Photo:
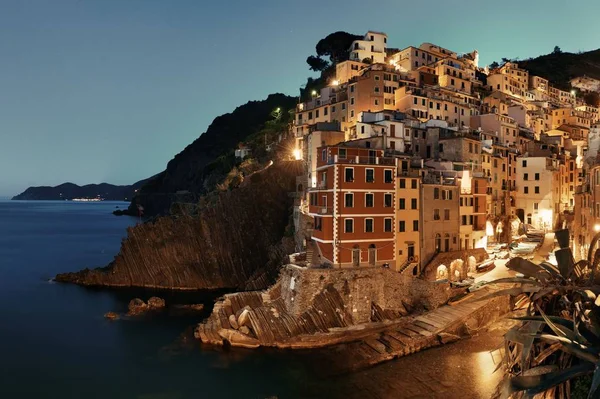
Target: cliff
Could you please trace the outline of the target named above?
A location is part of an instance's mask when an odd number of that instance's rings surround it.
[[[142,187],[146,180],[142,180],[131,185],[125,185],[121,186],[105,183],[80,186],[72,183],[65,183],[54,187],[44,186],[30,187],[22,193],[13,197],[12,200],[70,200],[74,198],[93,198],[100,197],[106,200],[125,201],[131,200],[134,196],[136,190]]]
[[[293,200],[287,193],[294,190],[296,176],[301,170],[301,163],[294,161],[278,161],[272,166],[253,174],[236,188],[225,191],[215,192],[204,198],[198,210],[166,216],[129,228],[127,238],[123,241],[120,252],[108,267],[58,275],[55,280],[93,286],[146,287],[173,289],[208,289],[227,288],[244,290],[265,288],[274,281],[286,254],[293,251],[293,239],[284,236],[291,217]]]
[[[148,180],[133,199],[129,209],[130,214],[137,215],[137,204],[142,205],[147,216],[168,214],[172,203],[184,201],[189,202],[197,201],[200,196],[213,190],[216,186],[235,165],[234,150],[240,142],[247,142],[252,138],[260,138],[260,146],[253,148],[253,156],[264,154],[265,141],[273,142],[276,137],[291,120],[290,110],[294,108],[298,99],[281,94],[270,94],[266,100],[249,102],[236,108],[233,112],[216,117],[207,130],[170,161],[164,171]],[[274,118],[274,110],[278,110],[279,118]]]

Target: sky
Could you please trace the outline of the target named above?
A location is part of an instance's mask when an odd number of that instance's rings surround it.
[[[340,30],[363,35],[369,29],[388,33],[388,46],[401,48],[429,41],[458,52],[480,51],[480,66],[505,57],[521,59],[548,53],[557,45],[564,51],[589,51],[600,47],[600,31],[597,27],[600,0],[583,0],[572,2],[559,0],[449,1],[361,0],[224,0],[0,0],[0,197],[14,195],[33,185],[56,185],[67,181],[79,184],[95,183],[130,184],[164,170],[168,161],[201,134],[215,117],[251,100],[263,99],[274,91],[298,96],[300,87],[311,74],[305,61],[314,51],[316,43],[328,34]]]

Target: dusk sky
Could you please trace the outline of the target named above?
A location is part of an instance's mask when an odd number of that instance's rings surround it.
[[[315,44],[329,33],[340,30],[363,35],[368,29],[387,32],[389,48],[432,42],[459,52],[480,50],[480,66],[505,57],[525,58],[551,52],[556,44],[564,51],[592,50],[600,47],[600,31],[597,24],[600,0],[588,0],[571,3],[557,0],[539,1],[431,1],[424,2],[389,0],[368,3],[373,7],[369,12],[363,0],[332,1],[314,0],[295,1],[119,0],[0,0],[0,196],[14,195],[32,185],[55,185],[68,181],[80,184],[107,182],[115,184],[128,184],[162,171],[170,159],[203,132],[214,118],[250,100],[264,98],[270,93],[281,92],[295,96],[310,73],[304,59],[314,52]]]

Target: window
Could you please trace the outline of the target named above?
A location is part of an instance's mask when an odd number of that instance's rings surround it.
[[[350,100],[350,105],[354,105],[355,101],[354,97],[351,97]]]
[[[350,92],[352,92],[353,93],[355,88],[354,84],[353,86],[352,84],[350,87]]]
[[[438,147],[439,152],[444,152],[443,144],[439,144]]]
[[[440,195],[439,194],[439,188],[434,188],[434,199],[439,199]]]
[[[526,185],[524,188],[524,194],[528,194],[529,190],[528,192],[528,188]]]
[[[442,200],[446,200],[448,199],[447,196],[447,190],[442,190]]]
[[[345,168],[345,181],[348,182],[353,182],[354,180],[354,169],[352,168]]]
[[[392,218],[385,218],[384,221],[384,232],[392,232]]]
[[[444,209],[444,220],[450,220],[450,210],[448,209]]]
[[[346,193],[345,196],[345,207],[349,207],[349,208],[353,207],[353,201],[354,195],[351,193]]]
[[[353,219],[345,219],[344,224],[344,229],[345,233],[352,233],[353,231]]]
[[[320,217],[315,217],[314,220],[314,229],[320,231],[322,231],[322,218]]]
[[[406,230],[405,225],[405,221],[399,221],[399,232],[405,232]]]
[[[534,210],[538,210],[538,203],[534,203],[533,206],[534,204]]]
[[[386,169],[384,172],[384,179],[385,183],[392,183],[393,181],[393,171],[389,169]]]
[[[365,221],[365,232],[373,232],[374,230],[374,223],[372,218],[366,218]]]
[[[404,188],[406,187],[406,180],[404,179],[400,179],[399,182],[399,187],[403,189]]]
[[[539,186],[535,186],[534,192],[536,193],[534,194],[538,194],[540,193]]]
[[[319,118],[319,111],[318,108],[315,112],[315,118]]]
[[[366,174],[366,182],[371,183],[373,183],[375,179],[374,178],[374,169],[367,169],[365,170]]]
[[[384,194],[384,207],[392,207],[392,194],[388,193]]]
[[[524,180],[527,181],[528,179],[528,173],[525,173],[524,176]]]
[[[406,209],[405,206],[405,200],[404,198],[400,198],[399,201],[399,209],[403,210]]]
[[[417,200],[416,198],[412,198],[411,201],[411,209],[417,209]]]
[[[419,222],[418,220],[414,220],[413,223],[413,231],[418,231],[419,229]]]
[[[341,159],[345,159],[347,155],[347,151],[346,149],[340,148],[338,153],[338,157]]]
[[[540,174],[539,173],[535,173],[535,180],[540,180]]]
[[[417,180],[415,179],[411,179],[411,187],[412,189],[416,189],[417,187]]]
[[[439,209],[434,209],[433,219],[436,220],[440,220],[440,216]]]
[[[528,161],[524,160],[522,162],[522,167],[527,167],[527,162]]]
[[[365,207],[373,207],[374,205],[374,194],[370,193],[366,193],[368,194],[365,194]]]

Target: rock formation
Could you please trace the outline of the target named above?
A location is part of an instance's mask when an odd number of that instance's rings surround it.
[[[271,167],[250,177],[249,183],[232,190],[216,193],[205,200],[196,216],[184,214],[160,217],[153,221],[129,228],[127,238],[123,241],[120,252],[108,267],[58,275],[55,280],[93,286],[146,287],[177,289],[262,289],[273,283],[285,255],[294,251],[283,244],[294,240],[282,238],[290,220],[292,201],[288,193],[294,190],[296,175],[300,173],[300,163],[278,161]]]
[[[445,283],[435,283],[417,279],[382,268],[321,270],[288,265],[282,271],[277,283],[265,291],[243,292],[226,295],[222,301],[216,303],[211,316],[196,328],[194,335],[204,343],[219,345],[227,343],[233,346],[252,348],[260,346],[270,346],[283,348],[296,347],[318,347],[342,342],[349,337],[355,337],[366,331],[386,325],[392,320],[398,320],[408,315],[410,310],[425,308],[434,310],[458,292]]]
[[[150,297],[147,303],[139,298],[135,298],[130,301],[128,305],[128,316],[135,316],[143,314],[149,311],[154,311],[164,309],[166,305],[164,299],[157,297]]]

